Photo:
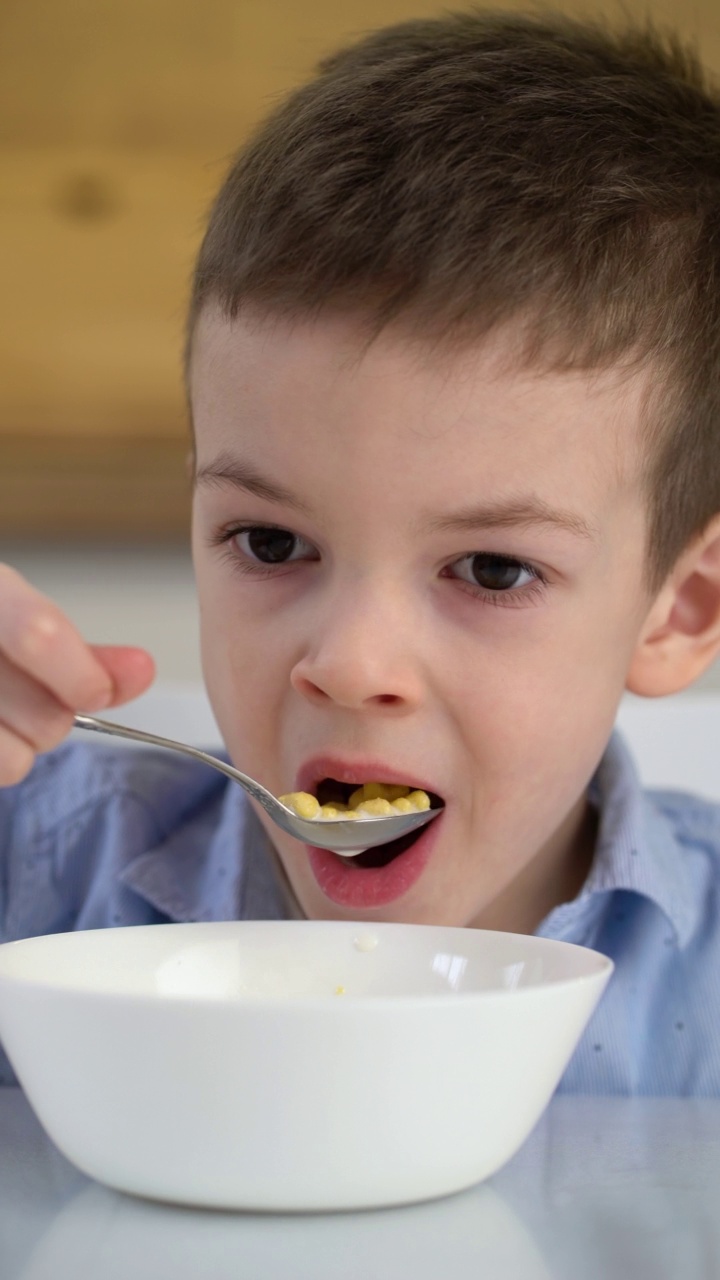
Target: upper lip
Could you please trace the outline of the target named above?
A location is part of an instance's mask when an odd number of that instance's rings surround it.
[[[328,755],[315,756],[304,762],[297,771],[295,786],[297,790],[312,791],[323,779],[330,778],[343,783],[362,785],[365,782],[378,782],[408,786],[412,789],[419,789],[439,794],[438,789],[426,779],[414,773],[412,769],[404,770],[367,757],[354,759],[346,757]]]

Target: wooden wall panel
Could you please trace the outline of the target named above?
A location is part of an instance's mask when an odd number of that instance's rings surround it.
[[[186,529],[188,502],[184,460],[188,443],[179,364],[187,283],[207,206],[231,154],[250,128],[283,91],[302,80],[322,53],[363,31],[395,20],[438,13],[447,6],[425,0],[87,0],[3,0],[0,21],[0,533],[165,535]],[[706,61],[720,70],[720,6],[716,0],[653,2],[652,16],[698,38]],[[593,15],[599,4],[576,0],[565,10]],[[626,11],[649,11],[628,1]],[[505,7],[527,8],[521,0]]]

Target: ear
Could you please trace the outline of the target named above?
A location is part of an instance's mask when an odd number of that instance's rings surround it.
[[[654,601],[643,625],[628,673],[626,688],[635,694],[651,697],[675,693],[687,687],[706,670],[720,651],[720,514],[709,524],[702,535],[680,557]]]

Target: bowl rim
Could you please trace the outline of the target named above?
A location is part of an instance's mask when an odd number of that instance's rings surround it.
[[[615,969],[614,961],[602,952],[562,940],[495,930],[472,930],[467,927],[384,922],[303,920],[234,920],[230,921],[201,921],[120,926],[37,935],[0,944],[0,1015],[3,989],[18,988],[105,1004],[128,1003],[138,1006],[184,1008],[285,1011],[331,1010],[342,1016],[342,1009],[437,1008],[441,1005],[491,1004],[499,1001],[546,998],[565,989],[608,983]],[[60,946],[68,946],[68,939],[162,931],[202,932],[208,929],[232,932],[247,925],[281,931],[302,930],[309,925],[324,931],[363,930],[367,933],[401,929],[457,933],[459,939],[479,935],[517,939],[527,946],[551,947],[582,954],[591,967],[585,972],[524,986],[460,991],[447,990],[408,994],[355,994],[351,992],[304,995],[262,995],[242,994],[224,996],[106,990],[59,981],[3,971],[3,956],[18,948],[30,950],[58,942]]]

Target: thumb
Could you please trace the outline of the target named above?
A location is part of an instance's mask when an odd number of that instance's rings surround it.
[[[90,645],[95,656],[111,677],[114,689],[114,694],[110,706],[120,705],[137,697],[146,690],[153,681],[156,673],[154,661],[149,653],[143,649],[129,646]]]

